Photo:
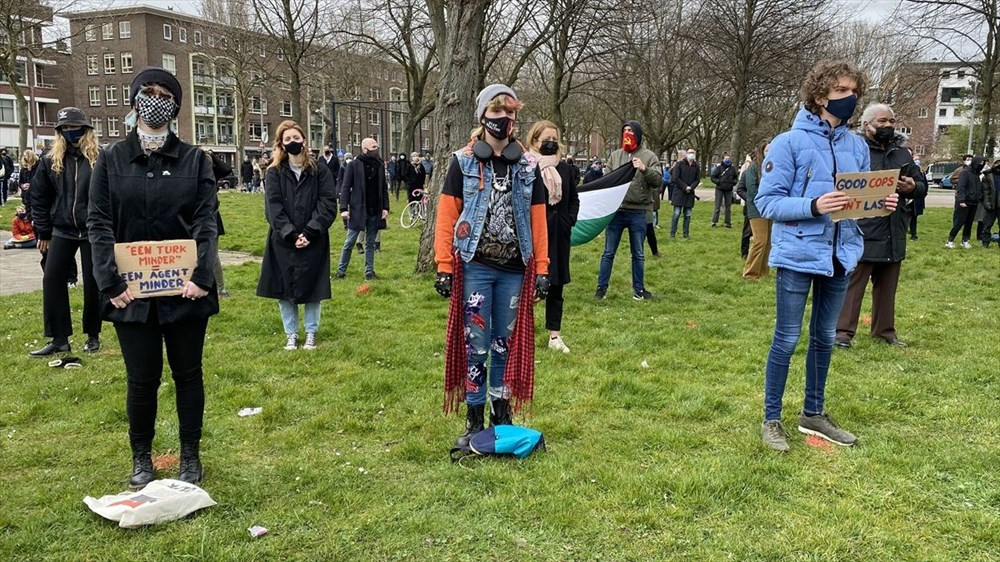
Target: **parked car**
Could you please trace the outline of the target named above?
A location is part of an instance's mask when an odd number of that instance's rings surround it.
[[[929,184],[933,185],[940,188],[953,189],[950,178],[953,171],[962,166],[962,162],[937,162],[930,165],[926,174],[927,179]]]
[[[241,185],[235,173],[231,172],[230,175],[220,179],[217,182],[217,189],[222,190],[241,187]]]

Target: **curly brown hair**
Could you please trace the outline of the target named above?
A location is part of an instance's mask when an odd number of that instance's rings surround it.
[[[819,62],[810,70],[800,90],[801,98],[807,110],[818,116],[824,108],[815,102],[817,98],[825,98],[836,85],[841,77],[848,77],[854,80],[857,85],[856,89],[858,98],[862,98],[867,88],[868,80],[867,74],[851,62],[846,60],[824,60]]]

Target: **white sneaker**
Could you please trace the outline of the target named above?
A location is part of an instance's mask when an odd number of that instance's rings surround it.
[[[284,350],[289,350],[289,351],[297,349],[297,334],[288,334],[285,346],[284,345]]]
[[[961,245],[962,248],[965,249],[971,249],[971,245],[969,241],[963,241]]]
[[[548,348],[555,350],[560,351],[567,354],[571,352],[559,335],[557,337],[549,339]]]
[[[317,349],[316,338],[316,333],[306,333],[306,340],[303,346],[303,350],[313,350]]]
[[[949,241],[945,243],[945,248],[950,249],[954,249],[955,247],[955,245],[953,241]]]

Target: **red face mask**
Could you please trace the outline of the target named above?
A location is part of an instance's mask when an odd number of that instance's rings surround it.
[[[631,131],[627,131],[623,133],[622,142],[622,148],[627,152],[631,152],[635,151],[638,147],[635,134]]]

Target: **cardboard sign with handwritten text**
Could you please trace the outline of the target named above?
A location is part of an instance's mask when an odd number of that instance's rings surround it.
[[[891,211],[886,208],[886,198],[895,192],[900,169],[869,172],[846,173],[836,174],[835,189],[846,193],[850,198],[848,205],[842,210],[830,214],[833,220],[869,218],[889,215]]]
[[[197,263],[197,248],[194,240],[169,240],[165,241],[116,243],[114,249],[118,272],[122,280],[126,282],[134,298],[143,298],[181,295],[185,284],[189,281]]]

